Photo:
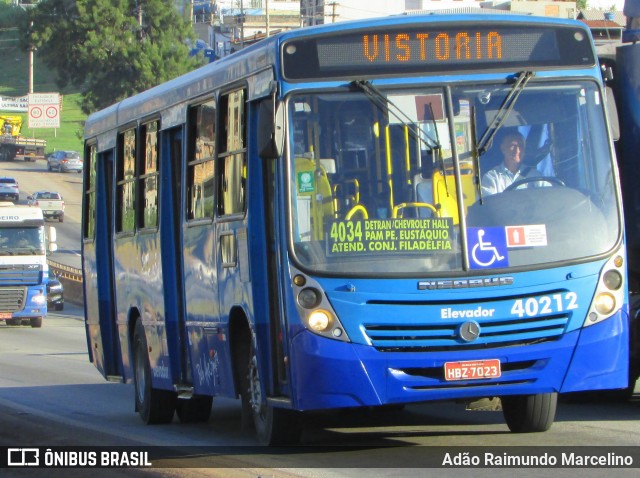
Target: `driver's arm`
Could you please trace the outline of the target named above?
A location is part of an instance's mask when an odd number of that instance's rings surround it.
[[[494,170],[490,170],[482,177],[481,181],[481,185],[483,196],[487,196],[499,193],[501,191],[499,178]]]

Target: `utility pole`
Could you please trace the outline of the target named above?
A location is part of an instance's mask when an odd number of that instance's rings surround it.
[[[268,37],[269,37],[269,31],[270,27],[269,18],[268,1],[270,0],[265,0],[265,5],[266,25],[266,33],[265,38]]]
[[[244,15],[243,2],[244,1],[240,0],[240,14],[241,26],[240,24],[241,30],[241,49],[245,48],[244,47]]]
[[[29,68],[28,77],[28,93],[33,93],[34,83],[34,52],[35,48],[30,42],[29,46],[28,55]],[[33,31],[33,21],[30,24],[30,30]]]
[[[338,5],[338,3],[334,1],[326,5],[333,7],[332,8],[332,12],[331,15],[330,15],[332,19],[331,23],[335,23],[336,17],[338,16],[336,12],[336,8]]]

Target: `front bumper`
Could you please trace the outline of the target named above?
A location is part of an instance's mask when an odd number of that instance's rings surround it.
[[[420,402],[436,400],[467,399],[491,396],[537,394],[541,393],[624,388],[628,385],[629,342],[628,319],[627,313],[619,312],[611,318],[599,324],[565,334],[555,341],[523,346],[441,352],[380,352],[371,346],[336,341],[320,337],[305,330],[293,339],[291,350],[293,405],[297,410],[308,410]],[[501,359],[502,373],[500,378],[459,381],[445,381],[443,372],[444,362],[481,359]]]

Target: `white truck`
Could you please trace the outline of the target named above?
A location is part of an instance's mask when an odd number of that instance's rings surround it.
[[[36,328],[42,326],[42,320],[47,314],[47,302],[46,285],[48,281],[49,270],[47,262],[47,253],[57,250],[55,227],[45,227],[44,217],[41,208],[31,206],[15,205],[10,202],[0,202],[0,321],[5,321],[7,325],[20,325],[25,322]]]
[[[32,206],[39,207],[42,211],[45,218],[51,218],[56,219],[60,222],[64,221],[65,204],[61,195],[56,192],[42,191],[38,191],[29,196],[28,197],[28,204]]]

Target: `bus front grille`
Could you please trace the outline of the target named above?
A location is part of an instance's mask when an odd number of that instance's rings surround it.
[[[483,321],[479,324],[480,330],[477,339],[470,341],[466,341],[461,338],[460,329],[462,322],[453,324],[423,324],[419,325],[411,324],[381,325],[365,324],[364,329],[367,336],[373,346],[379,351],[392,352],[440,351],[486,349],[493,348],[526,345],[558,340],[565,331],[569,319],[569,315],[551,315],[517,320],[495,320]]]

